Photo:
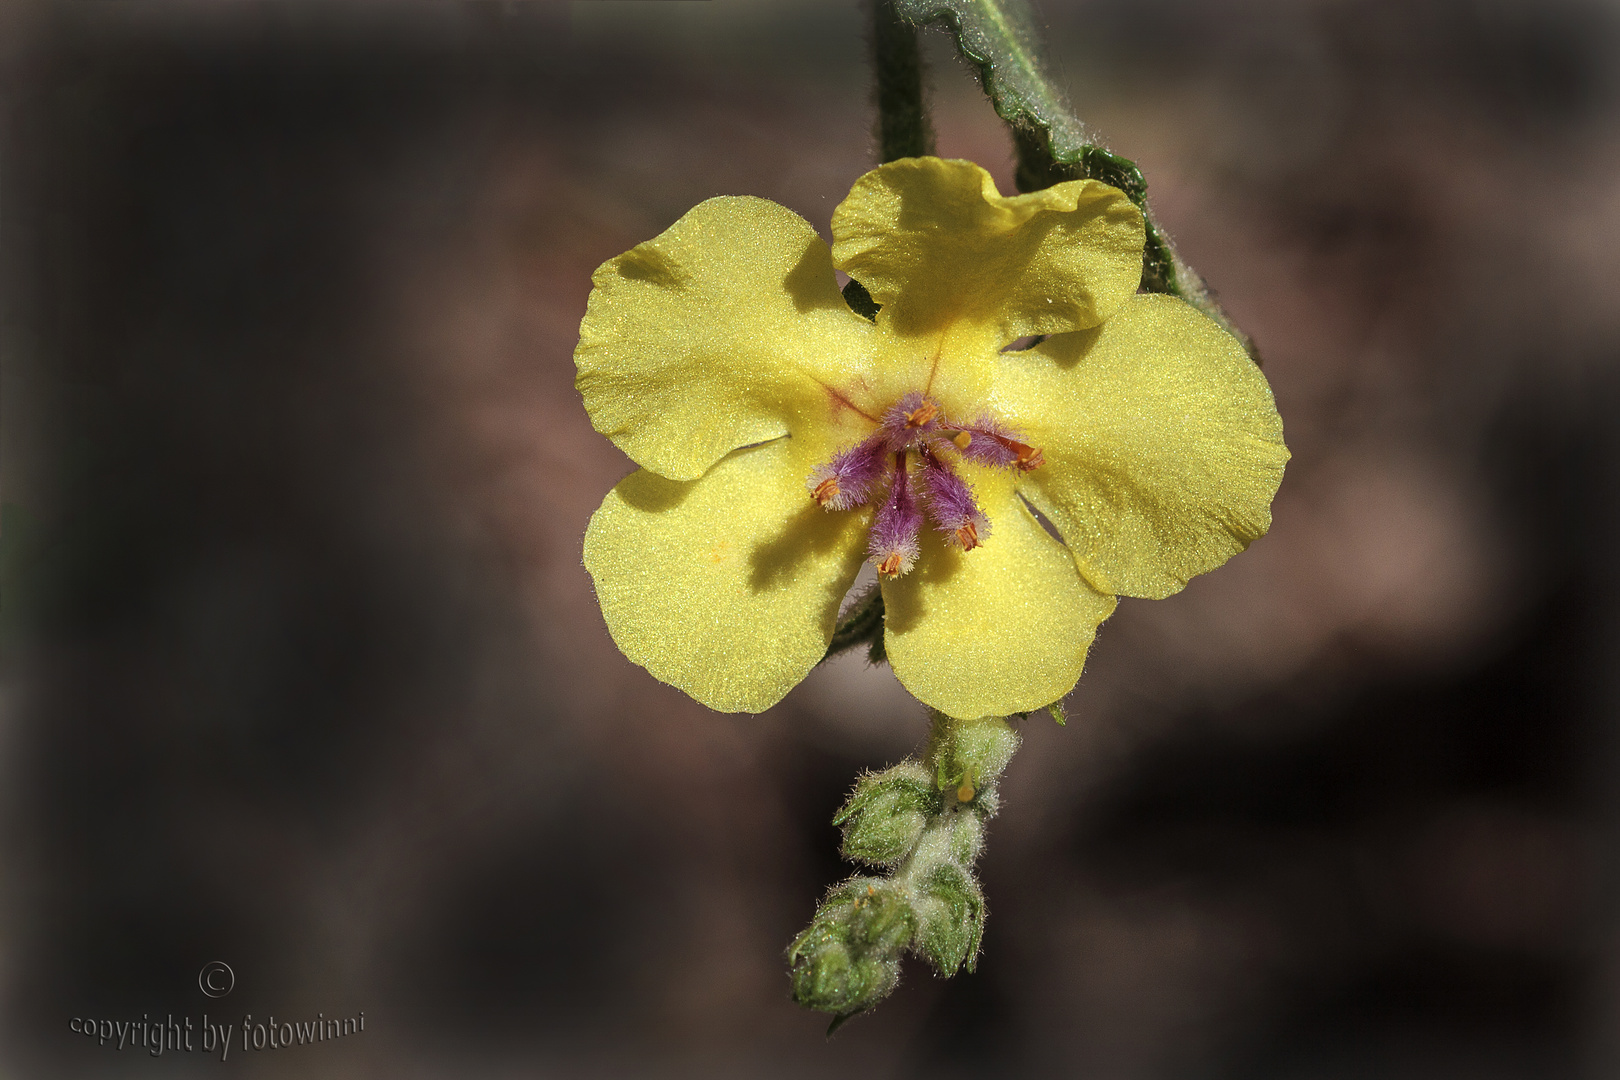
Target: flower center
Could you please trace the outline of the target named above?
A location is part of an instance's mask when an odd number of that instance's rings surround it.
[[[869,533],[868,552],[880,575],[893,578],[909,572],[919,555],[918,539],[925,515],[955,547],[967,552],[979,546],[990,533],[990,522],[976,504],[971,488],[955,469],[964,460],[991,467],[1031,471],[1045,463],[1040,449],[1026,444],[986,411],[970,424],[946,419],[936,402],[912,392],[890,407],[871,436],[814,469],[806,484],[814,499],[826,510],[848,510],[880,500]]]

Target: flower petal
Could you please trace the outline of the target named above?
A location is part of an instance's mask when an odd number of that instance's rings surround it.
[[[672,479],[694,479],[731,450],[800,430],[806,422],[824,423],[842,410],[832,388],[855,381],[876,328],[849,310],[838,289],[826,246],[806,220],[773,202],[752,197],[722,197],[701,202],[661,235],[602,265],[597,271],[575,356],[578,386],[594,426],[639,465]]]
[[[862,563],[867,511],[827,513],[805,492],[804,479],[822,446],[805,447],[805,440],[787,439],[733,453],[696,481],[676,482],[642,469],[615,486],[591,520],[583,551],[610,634],[627,657],[714,710],[760,712],[776,703],[824,657],[840,602]]]
[[[1270,387],[1235,339],[1185,302],[1164,295],[1137,296],[1098,330],[1055,337],[1024,353],[1004,357],[993,400],[999,413],[1012,419],[1044,453],[1047,464],[1022,478],[1022,491],[1057,526],[1082,573],[1100,590],[1159,599],[1179,591],[1190,578],[1218,566],[1269,530],[1270,507],[1289,457]]]
[[[960,323],[981,325],[993,333],[995,349],[1025,335],[1060,333],[1095,326],[1134,293],[1142,277],[1143,217],[1122,192],[1096,181],[1068,181],[1031,194],[1001,197],[990,174],[971,162],[924,157],[894,161],[862,176],[832,215],[834,264],[862,283],[882,307],[878,320],[902,335],[931,334]]]
[[[1097,626],[1114,610],[1114,598],[1094,591],[1080,576],[1062,545],[1050,537],[1015,495],[1012,476],[978,468],[971,474],[977,498],[994,527],[980,547],[965,552],[946,543],[935,530],[924,530],[918,567],[905,577],[881,583],[886,607],[885,649],[893,671],[907,690],[928,705],[959,719],[1033,710],[1063,698],[1077,682]]]

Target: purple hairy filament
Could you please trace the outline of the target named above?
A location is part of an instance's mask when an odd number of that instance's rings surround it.
[[[814,469],[806,484],[818,504],[828,510],[847,510],[879,502],[869,533],[868,552],[880,575],[893,578],[909,572],[919,555],[919,536],[925,515],[948,542],[964,552],[979,547],[990,532],[990,522],[975,502],[972,489],[952,465],[963,460],[983,466],[1031,471],[1045,463],[1040,449],[1026,444],[987,412],[971,423],[957,423],[945,418],[935,402],[913,392],[889,409],[871,436]]]

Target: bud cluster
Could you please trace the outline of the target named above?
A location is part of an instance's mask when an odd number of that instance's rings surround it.
[[[834,1014],[833,1027],[877,1003],[897,986],[901,959],[907,951],[925,958],[944,977],[975,966],[985,918],[984,897],[971,869],[982,848],[985,823],[998,809],[996,783],[1020,740],[1002,717],[961,722],[935,712],[930,742],[922,760],[909,759],[885,771],[864,775],[833,822],[842,828],[844,857],[889,872],[883,876],[857,875],[835,887],[819,906],[809,926],[796,938],[789,950],[794,998],[807,1007]]]

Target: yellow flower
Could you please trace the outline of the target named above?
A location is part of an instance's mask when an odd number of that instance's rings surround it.
[[[913,157],[863,175],[833,215],[831,252],[805,220],[766,199],[727,196],[702,202],[661,235],[598,269],[576,353],[579,388],[594,426],[641,467],[611,491],[590,522],[583,550],[611,636],[628,657],[715,710],[759,712],[777,702],[824,657],[842,600],[868,554],[878,567],[886,607],[885,650],[898,680],[924,703],[959,719],[1041,708],[1074,688],[1096,629],[1122,596],[1166,597],[1265,533],[1287,455],[1268,384],[1231,335],[1179,298],[1137,294],[1143,244],[1142,217],[1120,191],[1094,181],[1073,181],[1031,194],[1002,198],[985,170],[967,162]],[[881,308],[874,322],[853,313],[837,288],[835,266],[863,284]],[[1054,335],[1027,351],[999,351],[1029,335]],[[1052,523],[1062,543],[1042,527],[1031,506]]]

